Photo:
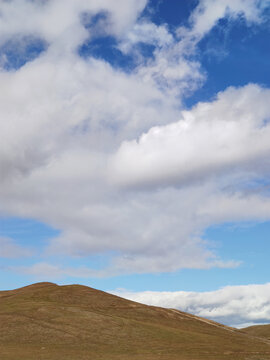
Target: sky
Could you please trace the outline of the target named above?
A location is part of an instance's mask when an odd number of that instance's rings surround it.
[[[270,0],[0,0],[0,290],[12,289],[40,281],[51,281],[60,284],[80,283],[148,304],[175,308],[238,327],[254,324],[270,323],[270,276],[269,265],[270,243],[270,88]]]

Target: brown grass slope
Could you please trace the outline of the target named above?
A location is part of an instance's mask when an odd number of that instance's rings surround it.
[[[270,324],[266,324],[268,325],[260,325],[252,326],[242,329],[242,331],[247,333],[248,334],[259,337],[267,339],[270,341]]]
[[[126,300],[110,294],[80,285],[60,286],[49,283],[40,283],[16,290],[0,292],[0,360],[7,360],[130,360],[150,360],[154,359],[171,360],[221,360],[225,359],[236,360],[259,360],[270,359],[270,344],[267,340],[259,339],[231,328],[175,310],[149,306]]]

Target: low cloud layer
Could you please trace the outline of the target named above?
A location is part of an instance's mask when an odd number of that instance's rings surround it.
[[[219,290],[208,292],[185,292],[181,291],[177,292],[151,292],[151,291],[135,293],[124,291],[116,291],[115,294],[131,300],[150,305],[179,309],[179,310],[210,319],[227,325],[241,328],[242,327],[262,324],[270,322],[270,284],[265,284],[261,285],[228,286]]]

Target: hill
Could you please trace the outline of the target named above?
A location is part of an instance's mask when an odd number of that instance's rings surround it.
[[[268,324],[266,325],[261,325],[251,326],[243,329],[241,330],[245,332],[248,334],[255,336],[264,338],[269,340],[270,342],[270,325]]]
[[[249,334],[176,310],[143,305],[104,292],[80,285],[60,286],[50,283],[39,283],[15,290],[0,292],[0,360],[137,360],[224,360],[259,360],[270,359],[270,343],[265,339],[259,339]]]

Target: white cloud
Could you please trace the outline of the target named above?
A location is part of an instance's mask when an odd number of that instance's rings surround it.
[[[135,301],[150,305],[179,309],[179,310],[203,317],[232,326],[241,327],[270,322],[270,284],[262,285],[228,286],[218,290],[209,292],[186,292],[182,291],[174,292],[153,292],[149,291],[136,293],[123,290],[112,292],[117,295]]]
[[[156,46],[160,48],[172,46],[174,43],[174,38],[165,25],[158,26],[152,22],[141,21],[141,22],[134,25],[134,26],[122,39],[119,47],[123,52],[128,53],[132,51],[132,47],[138,43],[142,43],[149,44]]]
[[[247,195],[243,200],[243,185],[237,186],[237,181],[251,181],[268,173],[269,139],[269,90],[253,85],[238,89],[231,88],[219,95],[217,101],[201,104],[189,111],[181,113],[179,95],[191,91],[203,80],[200,64],[189,59],[186,45],[179,41],[164,27],[136,20],[147,1],[64,1],[35,2],[14,0],[1,3],[0,40],[2,44],[17,34],[38,36],[47,41],[49,48],[37,58],[16,71],[0,71],[0,185],[0,214],[38,219],[62,231],[61,235],[50,242],[48,252],[80,256],[115,251],[109,268],[95,276],[124,272],[149,272],[172,271],[183,268],[233,267],[239,265],[238,258],[225,262],[212,250],[203,238],[203,232],[208,226],[225,221],[269,219],[270,202],[264,193]],[[140,63],[130,75],[115,69],[103,60],[82,59],[75,50],[91,33],[84,28],[79,15],[84,12],[95,14],[104,10],[112,15],[105,30],[119,39],[120,45],[129,49],[147,34],[147,42],[156,46],[154,61]],[[45,263],[34,267],[33,272],[58,272],[68,275],[73,271]],[[223,211],[217,209],[217,204],[222,205]]]
[[[197,42],[215,26],[219,20],[226,17],[231,20],[235,20],[244,19],[249,25],[262,23],[264,20],[264,11],[270,4],[269,0],[221,0],[217,1],[213,0],[201,0],[189,19],[190,23],[190,29],[180,27],[178,30],[179,35],[184,38],[189,38],[189,40],[193,39]]]
[[[117,36],[126,32],[135,22],[139,14],[145,7],[147,0],[118,0],[113,2],[109,0],[94,0],[90,1],[84,0],[53,0],[41,1],[13,0],[11,1],[1,1],[0,40],[2,42],[8,40],[12,37],[18,35],[34,35],[39,36],[50,44],[54,45],[54,49],[58,48],[58,52],[65,51],[73,49],[86,39],[89,34],[82,24],[81,17],[83,13],[94,15],[103,11],[108,12],[111,18],[107,25],[107,31]]]
[[[164,143],[156,146],[158,152],[164,149],[156,166],[157,184],[162,177],[163,188],[146,188],[142,190],[121,188],[120,184],[127,184],[127,179],[137,180],[138,174],[145,181],[147,166],[144,172],[132,157],[122,167],[123,173],[116,177],[116,172],[107,172],[108,155],[121,141],[121,137],[134,132],[132,125],[126,121],[125,108],[121,119],[121,98],[129,102],[133,97],[142,109],[136,108],[136,117],[141,110],[141,119],[143,124],[143,113],[149,109],[150,122],[158,118],[163,122],[165,114],[151,107],[151,88],[146,88],[124,74],[117,76],[112,69],[99,62],[91,62],[91,67],[79,61],[75,72],[71,72],[73,79],[72,86],[61,86],[63,79],[67,79],[70,68],[63,62],[62,74],[55,76],[57,68],[44,66],[44,59],[23,69],[12,76],[17,87],[6,87],[6,97],[10,96],[10,102],[3,103],[2,111],[11,110],[8,124],[2,122],[3,132],[7,126],[5,141],[1,145],[7,152],[2,151],[2,160],[6,165],[5,174],[0,191],[2,202],[0,211],[23,217],[34,217],[63,230],[62,235],[52,241],[49,251],[80,255],[99,253],[115,250],[119,255],[112,261],[115,272],[145,272],[173,271],[182,268],[208,268],[212,266],[236,266],[241,259],[234,259],[228,263],[222,261],[201,238],[204,229],[213,224],[229,221],[269,219],[269,200],[261,195],[249,194],[244,199],[239,188],[236,193],[227,192],[225,187],[235,183],[235,177],[231,176],[230,161],[221,162],[224,141],[216,136],[212,145],[207,130],[212,127],[215,133],[227,122],[232,122],[232,131],[223,134],[230,147],[239,141],[243,147],[237,157],[238,171],[246,171],[244,147],[249,140],[249,130],[263,124],[264,115],[267,111],[265,104],[268,100],[268,91],[252,85],[242,89],[231,89],[220,95],[216,102],[200,105],[184,115],[192,118],[192,130],[209,153],[203,163],[197,162],[197,155],[201,159],[201,148],[189,158],[189,176],[194,182],[187,187],[166,188],[178,182],[177,175],[185,172],[185,168],[175,155],[174,177],[165,171],[170,152],[190,154],[177,139],[178,131],[172,131],[170,138],[176,136],[176,140],[171,143],[167,141],[167,126],[159,128],[165,130]],[[95,97],[95,87],[84,78],[86,85],[80,88],[81,73],[85,75],[85,65],[94,84],[102,84],[102,73],[113,83],[117,80],[119,84],[118,90],[112,97],[112,106],[108,109],[103,102],[97,103],[99,96]],[[39,82],[45,82],[40,91],[34,92],[30,110],[16,93],[19,89],[28,99],[36,81],[34,66],[41,70]],[[120,115],[118,139],[114,135],[113,129],[106,130],[108,124],[101,121],[111,116],[115,121]],[[131,81],[142,89],[131,98],[124,93]],[[268,149],[268,145],[262,136],[257,140],[258,146]],[[252,112],[252,96],[260,109],[255,116]],[[246,132],[239,133],[238,121],[247,128]],[[223,174],[221,180],[213,181],[215,172]],[[269,129],[267,124],[257,130],[262,134]],[[246,170],[258,173],[256,169],[249,166]],[[20,121],[29,125],[21,129]],[[240,141],[239,136],[243,137],[247,133],[248,138]],[[257,154],[253,145],[251,156]],[[112,177],[117,179],[117,184],[112,184]],[[163,105],[162,110],[169,109],[169,105]],[[262,152],[262,161],[268,152]],[[171,110],[172,118],[178,114]],[[76,85],[74,74],[78,76]],[[89,116],[92,120],[83,120]],[[8,130],[14,125],[14,131]],[[175,123],[168,128],[179,125]],[[201,140],[199,135],[203,128]],[[130,175],[133,171],[134,179]]]
[[[112,172],[116,181],[126,185],[136,186],[181,184],[189,184],[193,181],[200,181],[205,177],[222,175],[227,172],[247,172],[252,173],[259,162],[265,163],[265,171],[269,171],[268,167],[270,127],[269,123],[270,113],[268,104],[270,100],[270,91],[255,85],[249,85],[240,89],[230,88],[219,94],[217,99],[211,103],[201,103],[191,110],[182,113],[182,119],[177,122],[168,125],[151,128],[149,132],[142,135],[138,140],[124,142],[112,160]]]

